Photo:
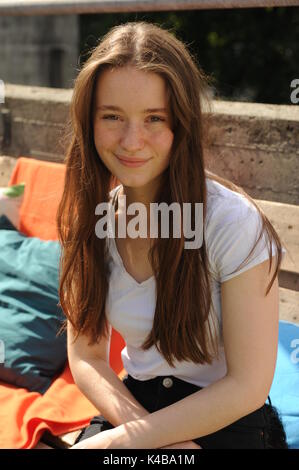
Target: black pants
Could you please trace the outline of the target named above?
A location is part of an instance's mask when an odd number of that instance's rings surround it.
[[[271,404],[264,404],[262,407],[228,426],[214,433],[192,440],[205,449],[265,449],[288,448],[286,441],[286,436],[280,419],[275,408]],[[128,375],[123,380],[123,382],[139,403],[151,413],[156,411],[180,400],[193,393],[196,392],[202,388],[172,376],[159,376],[149,380],[143,381],[136,380],[132,376]],[[77,438],[76,443],[105,430],[111,429],[114,427],[101,415],[94,417],[91,421],[89,426],[83,430]]]

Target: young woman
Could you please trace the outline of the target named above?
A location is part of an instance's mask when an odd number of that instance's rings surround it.
[[[278,335],[278,273],[284,252],[277,233],[253,200],[239,187],[205,170],[204,150],[208,128],[204,123],[209,113],[202,113],[203,101],[207,102],[208,81],[184,45],[168,31],[147,22],[132,22],[113,28],[94,49],[76,79],[71,106],[72,136],[66,156],[66,182],[57,217],[62,248],[60,283],[60,303],[66,315],[69,363],[75,381],[80,389],[101,413],[80,436],[73,448],[257,448],[286,447],[284,430],[275,409],[265,403],[272,383],[276,360]],[[185,232],[181,229],[180,236],[172,236],[179,220],[170,216],[170,237],[161,236],[162,220],[158,221],[159,237],[151,234],[151,207],[154,202],[168,208],[175,202],[182,210],[186,202],[193,208],[202,203],[202,225],[198,225],[195,208],[190,211],[192,226],[203,233],[201,247],[187,249]],[[126,343],[121,355],[127,375],[122,381],[109,366],[108,356],[112,326],[121,333]],[[123,218],[128,226],[134,222],[132,209],[137,202],[146,209],[139,221],[147,230],[143,236],[117,236]],[[96,225],[100,219],[96,209],[99,203],[111,203],[107,226],[115,228],[115,238],[96,235]]]

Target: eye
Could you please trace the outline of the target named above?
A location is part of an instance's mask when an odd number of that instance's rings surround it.
[[[157,119],[157,121],[151,121],[154,122],[161,122],[165,121],[165,119],[159,116],[156,116],[154,115],[149,117],[152,119]]]
[[[117,120],[112,118],[118,118],[118,116],[114,115],[105,115],[104,114],[103,119],[110,120],[114,120],[112,121]]]

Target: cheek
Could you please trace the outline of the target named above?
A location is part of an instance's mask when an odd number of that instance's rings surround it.
[[[155,145],[160,148],[160,152],[166,155],[170,152],[174,137],[174,135],[171,130],[168,130],[163,132],[155,137]]]
[[[115,136],[113,133],[106,129],[104,129],[100,126],[94,126],[94,140],[96,148],[99,149],[99,148],[103,149],[107,148],[115,142]]]

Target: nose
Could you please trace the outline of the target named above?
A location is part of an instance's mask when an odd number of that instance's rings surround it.
[[[139,125],[131,123],[132,124],[129,124],[124,128],[123,133],[121,139],[121,145],[124,150],[132,153],[140,150],[143,149],[144,145],[144,139],[143,132]]]

